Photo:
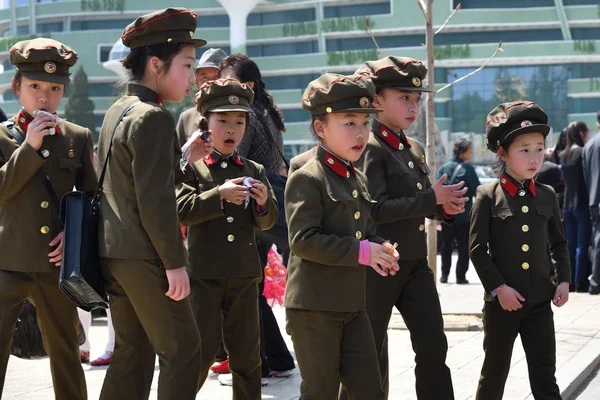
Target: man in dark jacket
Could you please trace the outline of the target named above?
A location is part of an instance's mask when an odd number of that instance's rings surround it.
[[[589,195],[589,199],[590,215],[592,220],[593,234],[592,269],[592,273],[589,286],[589,294],[600,294],[600,214],[599,210],[600,198],[600,135],[596,134],[586,143],[583,150],[582,159],[584,176]],[[600,128],[600,111],[597,117],[597,127]]]
[[[468,246],[469,238],[469,214],[473,203],[472,199],[475,197],[477,188],[480,184],[478,177],[474,168],[469,162],[471,158],[473,150],[472,142],[465,138],[460,138],[455,144],[453,150],[453,158],[445,163],[438,172],[438,178],[447,173],[448,179],[445,184],[452,184],[464,181],[468,190],[465,196],[469,198],[468,202],[465,205],[465,212],[456,216],[454,224],[442,224],[442,244],[441,248],[442,264],[442,275],[440,279],[441,283],[447,283],[451,265],[451,258],[455,241],[456,239],[458,250],[458,259],[456,269],[456,283],[461,284],[469,284],[466,278],[466,274],[469,264],[469,250]]]

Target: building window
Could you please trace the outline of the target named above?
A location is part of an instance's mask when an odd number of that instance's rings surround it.
[[[595,40],[600,39],[600,28],[571,28],[572,40]]]
[[[302,109],[286,109],[281,111],[283,115],[285,123],[302,122],[309,121],[311,117],[310,118],[310,113]]]
[[[391,14],[391,6],[390,1],[385,1],[387,2],[348,5],[338,6],[328,6],[324,7],[324,18],[332,18],[347,17],[360,16],[384,14]]]
[[[598,0],[563,0],[563,4],[566,6],[577,5],[598,5]]]
[[[100,30],[117,29],[121,30],[125,28],[131,21],[130,19],[116,19],[112,20],[89,20],[71,21],[71,31],[96,30]]]
[[[29,35],[29,25],[27,24],[23,25],[21,25],[17,26],[17,36],[22,36]]]
[[[99,45],[98,48],[98,62],[101,63],[105,62],[109,60],[110,51],[112,50],[113,46],[112,44],[107,44],[105,45]]]
[[[251,45],[247,46],[247,53],[249,57],[258,57],[277,56],[290,55],[314,53],[318,53],[318,45],[317,41],[302,41],[300,42],[295,42],[279,43],[260,45]]]
[[[217,15],[199,15],[198,18],[197,28],[215,28],[222,27],[224,28],[229,27],[230,22],[228,14],[221,14]]]
[[[592,78],[596,78],[600,77],[600,63],[578,63],[574,64],[571,64],[568,66],[569,70],[569,79]]]
[[[544,65],[540,66],[504,67],[488,67],[467,79],[454,85],[452,89],[452,102],[447,113],[453,117],[452,131],[457,132],[467,132],[484,133],[486,116],[494,107],[500,103],[526,99],[536,102],[545,110],[549,117],[549,123],[557,133],[567,125],[567,116],[569,109],[567,93],[568,67],[563,65]],[[448,68],[446,81],[450,82],[471,72],[473,68]]]
[[[264,76],[263,78],[267,90],[278,90],[295,89],[299,89],[304,90],[310,81],[316,79],[321,75],[317,74],[303,74],[301,75],[270,76]]]
[[[462,9],[470,9],[509,8],[521,8],[544,7],[555,7],[555,0],[504,0],[500,2],[496,2],[487,0],[453,0],[453,7],[456,8],[460,2]],[[563,0],[566,4],[568,1]]]
[[[316,18],[316,12],[314,7],[310,8],[272,12],[252,13],[248,16],[247,23],[248,26],[256,26],[267,25],[282,24],[298,22],[314,21]]]
[[[569,113],[591,113],[596,114],[600,109],[600,97],[598,98],[569,98]]]
[[[61,20],[60,22],[42,23],[38,23],[37,26],[37,33],[41,33],[62,32],[64,29],[64,24]]]

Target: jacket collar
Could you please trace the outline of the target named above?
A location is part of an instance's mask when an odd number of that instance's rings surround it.
[[[392,148],[396,150],[402,150],[406,147],[410,149],[411,145],[402,130],[398,134],[384,125],[378,120],[374,118],[372,126],[372,129],[375,135],[377,136],[386,143]]]
[[[345,178],[349,178],[352,176],[356,178],[356,171],[353,163],[342,160],[327,150],[323,146],[319,145],[317,149],[317,157],[321,162],[338,175]]]
[[[526,180],[522,183],[513,177],[505,170],[500,180],[501,187],[513,198],[518,194],[523,197],[528,189],[534,198],[536,196],[535,183],[534,179]]]
[[[19,112],[16,117],[16,123],[22,130],[26,135],[29,124],[33,121],[33,117],[22,108]],[[60,126],[58,124],[55,128],[55,133],[57,134],[61,134]],[[53,114],[56,115],[56,113]]]
[[[151,89],[145,86],[135,83],[128,83],[126,89],[126,96],[134,96],[139,97],[142,102],[150,102],[155,103],[162,107],[164,107],[161,97],[155,92]]]
[[[223,156],[219,151],[213,149],[212,153],[204,158],[204,161],[208,167],[209,166],[213,165],[221,161],[225,162],[229,160],[233,161],[237,165],[241,167],[245,167],[245,163],[241,159],[237,151],[227,156]]]

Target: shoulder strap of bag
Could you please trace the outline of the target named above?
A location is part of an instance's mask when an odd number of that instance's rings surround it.
[[[462,163],[458,163],[449,181],[448,181],[450,185],[454,184],[456,182],[454,182],[462,166]]]
[[[55,191],[54,191],[53,187],[46,174],[44,173],[42,167],[36,171],[36,176],[43,182],[44,186],[50,197],[51,202],[54,208],[58,211],[59,209],[59,201]],[[20,133],[16,130],[12,121],[7,120],[2,122],[2,125],[4,125],[15,139],[18,143],[20,147],[24,142],[24,139]]]
[[[139,99],[127,107],[122,113],[119,117],[112,132],[107,153],[105,159],[101,173],[98,183],[97,188],[92,199],[92,205],[93,213],[97,213],[99,210],[99,206],[100,198],[102,194],[103,190],[103,184],[106,172],[112,149],[114,137],[117,129],[120,123],[125,116],[133,107],[141,102]]]

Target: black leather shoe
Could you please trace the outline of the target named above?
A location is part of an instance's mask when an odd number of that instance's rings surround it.
[[[443,283],[447,283],[448,281],[448,276],[442,275],[440,279],[440,282]]]
[[[463,278],[464,279],[458,279],[458,277],[456,283],[459,284],[469,284],[469,281],[467,279]]]
[[[590,284],[589,289],[589,294],[594,295],[599,295],[600,293],[600,286],[591,286]]]

